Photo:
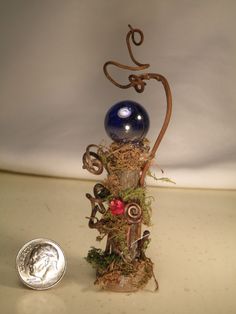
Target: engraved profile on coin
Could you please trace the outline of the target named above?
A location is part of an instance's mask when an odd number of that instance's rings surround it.
[[[29,271],[30,275],[35,277],[41,280],[42,281],[46,279],[47,275],[50,271],[57,271],[57,264],[59,257],[59,255],[56,249],[52,246],[48,244],[39,244],[34,247],[29,257],[29,264],[28,262]]]
[[[44,239],[35,239],[25,244],[19,252],[16,260],[17,268],[20,278],[24,284],[33,289],[40,290],[48,289],[53,286],[60,281],[63,276],[65,272],[65,268],[66,264],[64,255],[59,245],[54,242],[50,240]]]

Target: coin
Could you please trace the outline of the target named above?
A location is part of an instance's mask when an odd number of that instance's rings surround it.
[[[29,241],[23,246],[18,253],[16,259],[16,267],[20,278],[23,283],[27,286],[33,289],[38,290],[43,290],[48,289],[56,285],[62,278],[65,272],[66,268],[66,262],[64,254],[62,250],[58,244],[51,240],[40,238]]]

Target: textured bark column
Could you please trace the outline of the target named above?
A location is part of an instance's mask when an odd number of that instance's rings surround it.
[[[126,171],[121,171],[117,172],[118,177],[120,182],[121,190],[125,190],[131,188],[137,188],[138,186],[139,181],[140,177],[140,170],[124,170]]]
[[[141,236],[141,225],[142,209],[138,204],[134,203],[127,203],[125,210],[125,214],[127,218],[128,225],[127,226],[127,246],[129,251],[128,256],[131,260],[135,259],[138,254],[138,240]],[[139,187],[140,170],[126,170],[124,171],[117,172],[119,179],[121,190],[125,190]],[[107,242],[111,245],[113,252],[115,248],[113,242],[108,238]]]

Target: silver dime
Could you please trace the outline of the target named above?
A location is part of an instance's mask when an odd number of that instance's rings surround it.
[[[19,276],[22,282],[27,286],[33,289],[39,290],[43,290],[48,289],[52,287],[58,283],[62,278],[65,272],[66,267],[66,263],[64,255],[62,250],[58,244],[50,240],[41,238],[32,240],[23,246],[18,253],[16,260],[16,265]]]

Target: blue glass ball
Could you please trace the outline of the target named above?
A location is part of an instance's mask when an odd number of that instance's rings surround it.
[[[122,101],[117,103],[111,107],[108,111],[106,115],[104,125],[105,123],[105,129],[108,135],[113,141],[120,142],[138,142],[143,139],[146,135],[149,129],[149,117],[145,109],[139,104],[133,101],[128,100]]]

